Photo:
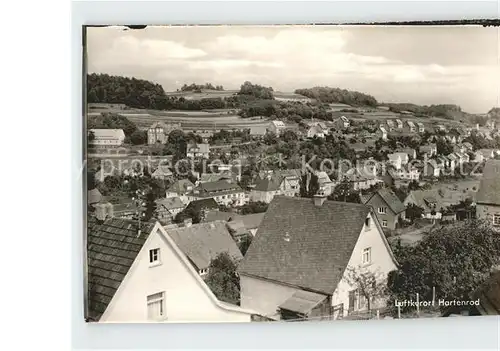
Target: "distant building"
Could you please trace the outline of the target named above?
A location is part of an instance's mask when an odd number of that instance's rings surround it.
[[[171,170],[167,166],[163,165],[160,165],[151,175],[152,178],[157,179],[165,180],[174,178],[173,177],[173,174]]]
[[[423,123],[419,122],[417,122],[418,132],[420,133],[424,133],[425,131],[425,127]]]
[[[484,166],[482,179],[481,179],[478,192],[476,198],[476,214],[477,218],[489,221],[494,227],[498,227],[500,230],[500,160],[488,160]]]
[[[193,183],[187,179],[180,179],[172,184],[166,191],[166,195],[165,196],[166,198],[175,197],[180,197],[184,204],[190,203],[189,202],[187,194],[191,192],[194,188],[195,187]]]
[[[389,160],[389,163],[397,170],[401,169],[404,165],[408,164],[409,160],[409,156],[407,153],[403,152],[395,152],[397,153],[388,154],[387,156]]]
[[[381,228],[372,210],[366,205],[343,202],[327,201],[325,194],[318,194],[314,199],[277,196],[271,202],[254,239],[238,268],[240,278],[241,300],[240,305],[273,320],[335,320],[367,310],[367,303],[359,289],[349,278],[356,269],[371,272],[380,272],[379,283],[383,284],[389,272],[397,269],[397,264]],[[387,303],[385,298],[378,298],[370,304],[373,309],[384,307]]]
[[[88,143],[90,145],[99,147],[112,146],[120,146],[124,143],[125,137],[125,132],[121,129],[93,129],[89,130],[94,134],[94,139]]]
[[[350,126],[350,122],[348,118],[344,116],[342,116],[340,117],[334,121],[334,124],[337,129],[345,129],[349,127]]]
[[[386,129],[382,126],[380,126],[376,132],[378,137],[383,140],[387,140],[388,138],[388,133]]]
[[[254,126],[250,127],[250,135],[252,138],[261,139],[267,134],[267,127],[265,126]]]
[[[250,201],[255,202],[261,202],[270,203],[275,195],[283,195],[291,197],[300,195],[300,187],[301,175],[300,170],[282,170],[280,171],[270,172],[260,175],[256,182],[255,187],[250,192]]]
[[[308,130],[307,131],[307,137],[309,138],[313,138],[315,137],[320,138],[324,138],[327,133],[328,130],[326,128],[326,134],[325,131],[319,124],[310,126]]]
[[[187,147],[187,151],[186,156],[189,158],[193,159],[197,159],[202,158],[207,159],[209,158],[210,150],[210,144],[199,143],[197,144],[189,144]]]
[[[273,120],[275,121],[271,121],[269,129],[271,132],[278,136],[282,134],[286,128],[286,126],[284,122],[279,120]]]
[[[413,121],[407,121],[408,129],[409,132],[411,133],[415,133],[417,130],[417,128]]]
[[[399,198],[388,188],[383,188],[374,193],[366,199],[363,203],[372,207],[382,228],[387,228],[393,230],[399,226],[399,221],[405,219],[405,212],[406,208]]]
[[[441,200],[441,196],[432,190],[414,190],[407,196],[403,203],[407,207],[411,204],[415,205],[422,208],[423,210],[422,218],[430,219],[434,220],[441,219],[445,206]]]
[[[243,206],[246,202],[246,198],[243,189],[237,184],[228,182],[223,180],[220,180],[215,182],[201,183],[188,194],[187,194],[189,201],[200,200],[202,199],[213,198],[218,204],[228,206]]]
[[[390,132],[394,131],[395,127],[395,124],[393,120],[388,119],[386,122],[386,123],[388,127],[388,131]]]
[[[403,128],[403,123],[400,119],[396,119],[396,128],[400,130],[404,129]]]
[[[175,219],[176,215],[182,211],[186,206],[184,202],[178,197],[172,197],[168,198],[163,198],[156,200],[159,221],[163,224],[167,224],[172,223],[172,220]]]

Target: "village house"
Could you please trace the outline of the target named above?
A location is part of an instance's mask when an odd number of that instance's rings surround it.
[[[411,160],[416,159],[417,155],[416,150],[412,148],[407,147],[405,148],[398,148],[397,153],[405,153],[408,155],[408,159]]]
[[[187,146],[187,150],[186,155],[188,158],[195,159],[204,158],[202,159],[207,159],[209,158],[210,150],[210,145],[208,144],[202,143],[198,143],[196,144],[190,144]]]
[[[174,130],[182,130],[180,123],[170,123],[166,124],[162,122],[156,122],[148,128],[148,145],[152,145],[158,143],[165,144],[168,139],[168,135]]]
[[[348,118],[344,116],[341,116],[334,121],[334,125],[336,129],[340,129],[340,130],[348,128],[351,124]]]
[[[392,230],[396,229],[399,225],[400,220],[405,220],[405,212],[406,208],[393,191],[388,188],[382,188],[369,196],[362,202],[365,204],[372,207],[378,220],[382,227]]]
[[[411,204],[415,205],[422,208],[423,210],[422,218],[430,219],[432,220],[441,219],[443,210],[445,206],[441,200],[441,196],[433,190],[413,190],[404,200],[403,204],[407,207]]]
[[[367,309],[367,302],[359,292],[359,287],[350,280],[353,274],[372,274],[382,285],[389,272],[397,269],[397,264],[381,228],[371,208],[365,205],[343,202],[327,201],[325,194],[318,194],[314,199],[304,198],[275,197],[269,206],[257,234],[238,268],[240,278],[241,300],[241,307],[254,310],[261,315],[274,320],[327,320],[340,319]],[[386,305],[385,297],[373,298],[372,309],[382,308]]]
[[[376,168],[372,168],[368,167],[354,167],[345,172],[344,177],[349,183],[355,191],[361,190],[365,190],[369,189],[374,186],[383,181],[377,177]]]
[[[377,130],[376,133],[376,135],[379,139],[386,140],[388,139],[388,133],[386,129],[381,125]]]
[[[91,217],[88,222],[86,263],[87,271],[85,278],[85,317],[88,322],[161,322],[165,323],[180,322],[251,322],[253,313],[238,306],[219,301],[205,283],[196,269],[165,229],[158,223],[143,223],[140,229],[137,221],[115,218],[111,218],[101,221]]]
[[[277,120],[273,120],[275,121],[271,121],[270,125],[269,130],[277,136],[279,136],[285,131],[286,127],[285,123],[283,121]]]
[[[249,199],[253,202],[263,202],[270,203],[275,195],[296,196],[300,193],[300,183],[301,177],[300,170],[292,170],[284,170],[263,172],[257,180],[255,185],[250,192]]]
[[[404,129],[403,128],[403,124],[402,120],[398,119],[395,120],[396,124],[396,128],[400,130]]]
[[[263,139],[264,137],[267,133],[267,127],[265,126],[251,126],[250,129],[250,136],[255,139]]]
[[[462,145],[465,149],[464,153],[465,152],[472,152],[473,150],[473,145],[469,142],[463,142]]]
[[[243,206],[246,202],[246,198],[243,189],[237,184],[228,182],[224,180],[218,180],[220,181],[213,182],[201,183],[189,193],[187,195],[189,201],[191,201],[209,198],[213,198],[218,204],[228,206]]]
[[[392,153],[387,155],[390,164],[397,170],[401,169],[404,166],[409,163],[409,156],[407,153],[403,152],[395,152],[397,153]]]
[[[229,182],[236,182],[238,177],[230,170],[219,170],[219,172],[215,173],[204,173],[200,174],[197,183],[194,185],[198,185],[204,183],[214,182],[222,180]]]
[[[424,133],[425,131],[425,127],[423,123],[419,122],[417,122],[418,132],[420,133]]]
[[[386,122],[388,129],[389,133],[390,132],[394,131],[395,127],[395,124],[393,120],[388,119]]]
[[[484,160],[493,159],[497,154],[497,150],[493,149],[480,149],[475,152],[476,160],[481,160],[476,162],[483,162]]]
[[[219,221],[204,223],[192,224],[188,221],[184,227],[172,228],[165,228],[168,234],[180,249],[187,257],[200,276],[205,277],[209,272],[209,263],[221,253],[226,252],[238,263],[243,257],[239,249],[228,230],[224,221]]]
[[[170,197],[168,198],[162,198],[155,201],[157,206],[158,216],[158,220],[163,224],[168,224],[173,222],[173,220],[178,213],[182,212],[186,205],[183,202],[179,197]]]
[[[412,121],[407,121],[408,131],[408,132],[413,133],[415,133],[417,130],[417,128],[414,122]]]
[[[151,178],[163,180],[172,180],[173,178],[173,174],[169,167],[164,165],[161,165],[156,168],[156,170],[151,174]]]
[[[330,178],[326,171],[315,171],[315,175],[317,176],[318,180],[319,187],[323,190],[327,197],[328,196],[332,193],[332,192],[334,188],[335,184]]]
[[[327,129],[325,134],[325,131],[319,124],[317,124],[309,127],[307,131],[307,138],[313,138],[315,137],[320,138],[324,138],[326,133],[329,131]]]
[[[388,173],[393,180],[396,186],[399,187],[402,185],[406,185],[412,181],[419,181],[420,179],[421,173],[420,169],[414,166],[408,165],[409,166],[404,166],[398,169],[394,168],[389,168]]]
[[[420,146],[419,150],[422,156],[424,157],[431,158],[436,155],[437,155],[437,145],[433,143],[429,144]]]
[[[121,129],[89,129],[94,135],[94,139],[88,142],[90,146],[99,147],[109,147],[113,146],[114,147],[123,145],[125,138],[125,132]]]
[[[431,177],[436,178],[440,177],[444,170],[444,166],[442,163],[438,163],[435,159],[430,159],[425,161],[423,168],[422,175],[426,177]]]
[[[166,191],[166,198],[175,197],[180,197],[184,204],[188,204],[189,200],[187,194],[191,192],[194,188],[195,187],[193,183],[187,179],[180,179],[171,185]]]
[[[488,221],[495,227],[500,228],[500,160],[488,160],[485,164],[482,176],[476,198],[476,218]]]

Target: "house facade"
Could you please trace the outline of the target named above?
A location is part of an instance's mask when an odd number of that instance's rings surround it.
[[[384,188],[379,190],[368,197],[364,203],[372,207],[375,214],[382,228],[386,228],[392,230],[396,229],[399,225],[399,221],[405,219],[405,207],[396,195],[388,188]]]
[[[493,227],[500,229],[500,160],[487,160],[483,170],[483,174],[476,197],[476,218],[487,221],[492,224]]]
[[[188,259],[160,224],[147,223],[138,231],[137,222],[128,220],[111,218],[103,222],[89,222],[88,235],[88,275],[85,280],[87,300],[86,317],[88,321],[105,323],[134,322],[161,322],[165,323],[180,322],[251,322],[252,312],[231,304],[220,302],[193,267]]]
[[[269,129],[271,132],[278,136],[282,134],[286,128],[286,126],[284,122],[279,120],[273,120],[275,121],[271,121]]]
[[[220,181],[213,182],[201,183],[188,194],[187,195],[189,201],[192,201],[210,198],[214,199],[218,204],[228,206],[242,206],[247,202],[244,190],[237,184],[228,182],[224,180],[218,180]]]
[[[125,138],[125,132],[121,129],[93,129],[89,130],[94,134],[94,139],[88,143],[91,145],[97,147],[115,146],[119,146],[123,145]]]
[[[199,158],[207,159],[209,158],[210,150],[210,145],[208,144],[203,143],[199,143],[197,144],[189,144],[187,147],[187,151],[186,155],[188,158],[195,159],[201,159]]]
[[[239,267],[241,294],[241,307],[256,310],[259,314],[274,320],[304,319],[325,320],[340,319],[352,313],[356,313],[367,308],[362,302],[358,290],[349,278],[351,269],[361,272],[379,272],[382,282],[390,271],[397,269],[397,264],[379,224],[368,206],[350,203],[327,201],[325,196],[320,194],[313,199],[299,198],[275,197],[269,206],[257,234]],[[372,303],[373,309],[386,305],[383,298]]]

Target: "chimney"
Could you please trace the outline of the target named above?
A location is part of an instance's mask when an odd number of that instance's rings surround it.
[[[192,220],[191,218],[188,218],[184,219],[184,226],[186,227],[190,227],[192,224]]]
[[[317,194],[315,194],[313,198],[314,202],[314,205],[318,207],[321,207],[325,201],[327,197],[323,189],[320,189]]]

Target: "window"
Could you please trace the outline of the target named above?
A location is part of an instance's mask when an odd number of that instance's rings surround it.
[[[494,214],[493,217],[493,225],[496,226],[500,226],[500,214]]]
[[[208,274],[208,268],[203,268],[205,269],[200,269],[199,272],[200,275],[204,275]]]
[[[365,248],[363,251],[362,258],[362,262],[363,264],[367,264],[371,263],[371,248]]]
[[[387,227],[388,225],[388,224],[387,220],[382,220],[382,227]]]
[[[365,229],[368,230],[370,229],[371,222],[369,217],[365,219]]]
[[[379,207],[378,209],[378,213],[381,214],[386,214],[387,212],[387,208],[385,207]]]
[[[148,320],[160,320],[165,319],[165,292],[160,292],[155,294],[147,296],[147,308]]]
[[[160,262],[160,249],[158,248],[153,249],[149,250],[149,260],[150,264],[159,264]]]

